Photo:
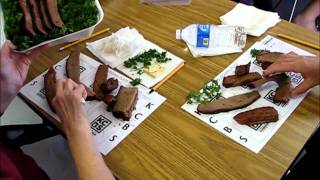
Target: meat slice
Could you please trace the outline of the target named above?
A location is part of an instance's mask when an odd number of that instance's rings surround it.
[[[93,86],[93,90],[96,94],[98,98],[100,98],[104,96],[104,94],[101,90],[101,86],[107,78],[108,72],[108,66],[106,65],[100,65],[98,68],[98,69],[95,76],[95,80]]]
[[[29,6],[28,5],[27,0],[19,0],[19,5],[23,13],[24,17],[24,21],[25,27],[28,32],[33,35],[37,35],[36,34],[34,31],[32,21],[31,15],[29,10]]]
[[[285,79],[287,79],[287,78],[286,74],[282,73],[283,74],[279,74],[271,76],[267,78],[260,79],[249,83],[246,85],[249,86],[251,88],[255,88],[259,87],[268,82],[273,81],[277,82],[277,83]]]
[[[290,94],[290,90],[291,82],[289,77],[285,75],[284,76],[284,77],[278,80],[277,81],[277,82],[279,86],[276,90],[275,96],[273,97],[273,101],[276,103],[287,103],[289,100]]]
[[[58,5],[57,0],[46,0],[47,7],[49,16],[50,16],[52,22],[56,27],[60,27],[60,28],[64,26],[64,24],[60,16],[58,9]]]
[[[259,73],[255,72],[253,72],[242,76],[238,76],[234,75],[224,77],[223,82],[223,86],[227,88],[232,87],[245,85],[250,82],[255,81],[262,78],[262,77]]]
[[[55,112],[55,110],[52,105],[52,99],[55,97],[56,93],[56,73],[53,67],[51,67],[45,75],[44,78],[44,85],[46,98],[49,105],[52,111]]]
[[[113,78],[110,78],[104,82],[101,86],[101,88],[100,86],[102,92],[105,94],[111,93],[114,90],[118,88],[118,84],[119,84],[117,79]]]
[[[244,65],[242,65],[236,66],[235,73],[235,75],[240,76],[242,76],[248,74],[250,70],[250,67],[251,63],[249,62],[248,64]]]
[[[78,50],[74,51],[72,51],[69,56],[67,60],[66,61],[66,70],[67,76],[75,82],[79,84],[80,82],[80,58],[79,60],[80,55],[80,51]]]
[[[48,16],[46,7],[45,0],[38,0],[39,2],[39,6],[43,22],[44,22],[45,27],[51,30],[53,29],[53,27]]]
[[[204,114],[214,114],[222,112],[226,112],[237,109],[243,108],[248,106],[260,98],[260,94],[256,91],[252,91],[254,92],[251,92],[234,96],[224,99],[218,99],[206,104],[199,104],[197,108],[197,111]]]
[[[127,87],[121,86],[118,93],[116,98],[116,102],[112,110],[113,115],[117,118],[121,118],[126,121],[130,120],[133,110],[135,110],[135,108],[138,98],[138,89],[135,87]]]
[[[277,58],[284,53],[276,52],[272,52],[265,50],[263,50],[259,52],[256,57],[256,60],[260,63],[268,62],[269,63],[274,63]]]
[[[80,82],[80,51],[78,50],[71,52],[67,60],[66,61],[66,69],[67,77],[71,79],[75,82],[84,86],[87,92],[87,96],[85,100],[88,101],[94,100],[98,100],[97,96],[96,98],[96,93],[95,93],[88,87]]]
[[[260,124],[265,123],[278,121],[279,117],[277,110],[272,107],[262,107],[254,109],[248,111],[242,112],[233,117],[239,124],[245,125],[249,125]]]
[[[49,34],[45,31],[45,30],[42,24],[42,23],[39,12],[38,6],[35,0],[29,0],[29,2],[31,6],[33,14],[34,22],[35,25],[38,31],[45,35]]]

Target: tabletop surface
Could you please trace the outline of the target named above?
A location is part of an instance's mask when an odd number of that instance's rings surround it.
[[[219,17],[229,11],[236,3],[225,0],[194,0],[190,6],[161,6],[141,4],[138,0],[111,0],[109,1],[100,1],[105,13],[104,21],[96,27],[96,32],[109,26],[113,33],[121,28],[128,26],[136,28],[144,37],[186,61],[186,65],[156,91],[167,98],[166,102],[162,105],[112,151],[103,159],[117,177],[121,179],[279,179],[283,174],[315,129],[319,121],[319,97],[309,94],[260,152],[256,154],[210,127],[180,108],[185,103],[187,94],[192,90],[198,90],[204,82],[209,80],[217,75],[242,54],[240,53],[215,57],[193,58],[187,49],[185,43],[175,39],[175,30],[194,23],[200,23],[220,24]],[[271,29],[260,38],[248,37],[244,51],[257,41],[261,39],[270,32],[277,32],[289,35],[319,45],[319,34],[282,20],[277,26]],[[60,46],[50,48],[33,62],[28,75],[27,83],[67,55],[70,51],[57,52]],[[308,48],[295,43],[288,42],[314,54],[319,55],[319,51]],[[84,44],[80,44],[83,53],[95,57],[84,48]],[[96,37],[95,40],[110,34],[109,33]]]

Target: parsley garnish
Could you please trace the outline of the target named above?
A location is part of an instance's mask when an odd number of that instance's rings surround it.
[[[150,50],[143,52],[145,53],[140,54],[128,59],[128,60],[124,62],[124,66],[127,68],[131,68],[133,70],[137,72],[137,74],[142,74],[144,73],[144,69],[147,68],[154,63],[154,61],[158,62],[159,63],[166,63],[166,62],[171,60],[171,58],[167,58],[166,56],[167,52],[161,52],[161,53],[154,49],[150,49]]]
[[[133,80],[129,83],[133,86],[136,86],[140,84],[141,84],[141,79],[139,78],[137,78]]]
[[[210,81],[204,85],[200,91],[192,91],[188,94],[187,99],[188,97],[187,103],[190,104],[196,103],[200,104],[204,104],[212,101],[213,100],[217,99],[222,96],[221,95],[220,90],[220,86],[216,80],[212,80]]]
[[[261,51],[262,50],[255,49],[255,48],[250,51],[251,56],[255,58]]]

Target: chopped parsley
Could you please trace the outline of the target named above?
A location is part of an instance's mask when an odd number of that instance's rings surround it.
[[[192,91],[188,94],[187,99],[188,99],[187,102],[188,104],[192,104],[196,103],[199,104],[203,104],[211,102],[213,100],[217,99],[221,97],[220,88],[220,86],[216,80],[212,80],[210,81],[204,85],[200,91]]]
[[[161,53],[154,49],[148,49],[150,50],[143,52],[145,53],[140,54],[128,59],[128,60],[124,62],[124,66],[127,68],[131,68],[134,72],[135,71],[140,75],[144,73],[144,69],[146,69],[150,66],[155,62],[160,63],[166,63],[166,62],[171,60],[171,58],[167,58],[166,56],[167,52],[161,52]]]
[[[133,80],[129,83],[133,86],[136,86],[140,84],[141,84],[141,79],[139,78],[137,78]]]
[[[254,48],[254,50],[253,48],[250,52],[251,56],[255,58],[262,50],[259,50]]]

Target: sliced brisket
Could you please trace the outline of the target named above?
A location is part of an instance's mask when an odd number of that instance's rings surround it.
[[[242,65],[236,66],[235,73],[235,75],[240,76],[242,76],[248,74],[250,70],[250,67],[251,63],[249,62],[248,64],[244,65]]]
[[[60,27],[60,28],[64,26],[64,24],[61,18],[59,13],[57,0],[46,0],[47,10],[48,8],[48,13],[50,17],[52,22],[55,26]]]
[[[284,53],[276,52],[272,52],[264,50],[263,50],[259,52],[256,57],[256,60],[260,63],[268,62],[269,63],[274,63],[277,58]]]
[[[279,116],[277,110],[272,107],[260,107],[262,108],[258,108],[243,112],[240,113],[235,116],[234,117],[234,118],[239,124],[246,125],[262,124],[263,123],[274,122],[278,120]]]
[[[27,1],[28,0],[19,0],[19,5],[23,13],[24,17],[24,21],[25,27],[28,32],[33,35],[37,35],[36,34],[34,31],[32,22],[32,18],[30,13],[29,8]]]
[[[259,73],[255,72],[252,72],[245,75],[241,76],[239,76],[233,75],[224,77],[223,82],[223,86],[227,88],[232,87],[246,85],[248,83],[262,78],[262,77]]]
[[[55,97],[56,93],[56,73],[53,67],[51,67],[45,75],[44,78],[44,85],[46,98],[49,105],[52,111],[55,112],[55,110],[52,105],[52,99]]]
[[[44,22],[45,27],[51,30],[53,29],[53,27],[48,16],[47,11],[46,4],[45,0],[38,0],[39,2],[39,6],[43,22]]]
[[[33,17],[34,23],[38,31],[45,35],[47,35],[47,33],[44,28],[42,24],[42,23],[39,12],[38,6],[35,0],[29,0],[29,2],[31,6],[33,14]]]
[[[256,91],[252,91],[254,92],[251,92],[234,96],[224,99],[218,99],[206,104],[199,104],[197,108],[197,111],[204,114],[214,114],[222,112],[226,112],[237,109],[243,108],[248,106],[260,98],[260,94]]]
[[[135,110],[135,108],[138,98],[138,89],[134,87],[125,87],[121,86],[118,93],[116,98],[116,102],[112,110],[113,115],[117,118],[121,118],[126,121],[130,120],[133,110]]]

